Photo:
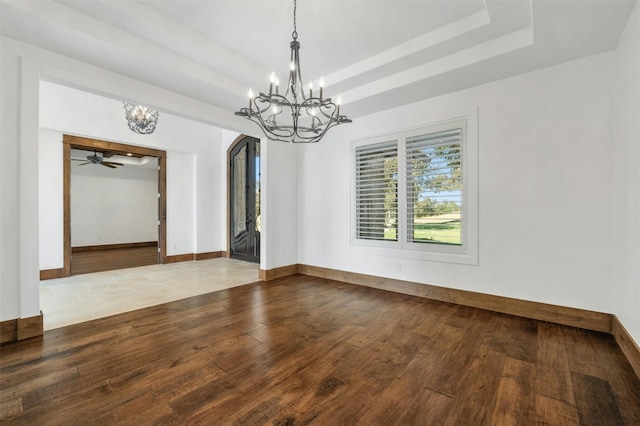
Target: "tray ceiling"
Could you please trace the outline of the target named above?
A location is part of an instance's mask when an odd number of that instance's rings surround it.
[[[324,77],[327,85],[326,94],[342,97],[345,109],[352,118],[615,48],[618,40],[634,4],[634,0],[459,0],[393,1],[299,0],[297,22],[301,52],[302,75],[306,82]],[[267,89],[269,72],[275,71],[283,81],[286,77],[292,28],[292,1],[222,0],[213,1],[179,0],[0,0],[2,35],[56,52],[233,111],[245,105],[247,89],[251,86],[255,91]]]

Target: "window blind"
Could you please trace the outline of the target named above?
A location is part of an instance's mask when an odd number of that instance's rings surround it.
[[[405,148],[406,180],[406,204],[407,212],[406,234],[407,242],[418,243],[461,244],[462,186],[462,158],[461,153],[462,129],[454,128],[449,130],[407,138]]]
[[[390,240],[397,241],[398,237],[398,145],[396,140],[356,147],[355,152],[355,235],[357,239],[372,240]]]

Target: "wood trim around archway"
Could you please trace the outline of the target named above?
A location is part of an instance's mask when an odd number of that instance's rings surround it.
[[[160,253],[159,258],[160,263],[167,263],[166,246],[166,151],[82,137],[64,134],[63,139],[63,237],[63,276],[71,276],[71,234],[70,189],[71,167],[71,149],[97,150],[107,150],[117,154],[125,155],[129,153],[141,156],[150,156],[158,158],[158,191],[159,195],[158,210],[159,227],[158,232],[158,240]]]

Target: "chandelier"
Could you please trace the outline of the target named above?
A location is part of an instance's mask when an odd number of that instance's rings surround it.
[[[129,128],[133,131],[140,134],[151,134],[155,129],[157,124],[159,113],[144,106],[131,104],[124,102],[125,117],[126,117]]]
[[[258,96],[254,96],[253,90],[249,89],[249,108],[241,108],[235,115],[246,118],[258,124],[268,139],[293,143],[309,143],[318,142],[330,128],[340,124],[352,122],[346,116],[340,114],[340,97],[334,103],[331,98],[324,97],[324,79],[320,77],[317,97],[313,91],[313,81],[308,84],[308,98],[302,83],[299,55],[300,44],[297,40],[298,35],[296,25],[296,0],[294,0],[293,15],[293,39],[290,43],[291,55],[288,83],[284,95],[280,94],[279,80],[274,71],[271,75],[268,94],[260,92]]]

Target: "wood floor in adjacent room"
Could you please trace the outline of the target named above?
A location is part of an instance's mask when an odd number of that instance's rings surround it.
[[[158,250],[157,246],[145,246],[140,247],[79,251],[73,251],[71,261],[71,274],[75,275],[114,270],[158,264]]]
[[[44,332],[44,337],[1,346],[0,403],[2,423],[27,425],[112,424],[135,425],[147,424],[330,425],[527,425],[531,424],[640,425],[640,382],[609,335],[316,278],[297,275],[266,283],[250,284]]]

